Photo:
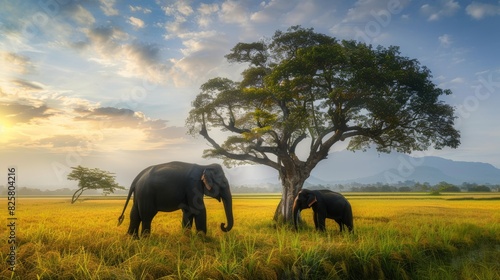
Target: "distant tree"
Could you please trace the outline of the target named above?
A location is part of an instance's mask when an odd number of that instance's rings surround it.
[[[78,185],[79,189],[73,194],[72,201],[71,203],[73,204],[85,190],[94,189],[92,190],[102,189],[104,195],[112,193],[117,189],[126,189],[115,182],[115,177],[112,173],[96,168],[92,169],[80,166],[72,167],[73,170],[68,174],[67,179],[72,180],[79,181]]]
[[[333,145],[348,140],[348,150],[365,150],[373,144],[379,152],[389,152],[393,150],[406,153],[425,150],[432,146],[437,149],[445,147],[455,148],[459,146],[460,133],[453,127],[455,118],[453,107],[440,100],[440,96],[452,94],[450,90],[443,90],[433,83],[431,72],[416,60],[402,56],[398,47],[376,47],[353,41],[339,41],[334,38],[295,25],[285,32],[277,31],[271,39],[250,43],[238,43],[226,57],[229,62],[241,63],[247,66],[240,83],[220,76],[209,80],[201,86],[201,91],[194,100],[186,125],[192,135],[201,134],[212,147],[204,151],[204,158],[221,158],[227,166],[250,163],[267,165],[277,171],[282,184],[282,197],[274,216],[275,220],[292,221],[292,207],[294,198],[318,163],[327,158]],[[304,151],[305,156],[299,156],[299,150]]]
[[[436,190],[439,192],[460,192],[461,190],[460,188],[452,184],[445,182],[440,182],[435,186],[435,190]]]
[[[401,192],[410,192],[413,190],[408,186],[402,186],[400,187],[399,187],[398,191]]]
[[[469,186],[467,190],[467,191],[472,192],[491,192],[491,191],[490,187],[483,185],[476,185],[474,186]]]
[[[415,191],[421,191],[426,192],[430,190],[431,190],[431,187],[430,183],[426,182],[425,181],[422,185],[422,183],[417,182],[414,187],[413,187]]]

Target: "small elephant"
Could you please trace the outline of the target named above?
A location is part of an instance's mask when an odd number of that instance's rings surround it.
[[[158,211],[169,212],[181,209],[183,213],[182,224],[184,228],[191,229],[194,218],[197,231],[207,232],[206,211],[203,196],[207,195],[223,202],[227,220],[227,227],[223,222],[220,229],[225,232],[230,231],[233,226],[232,197],[229,184],[220,165],[214,164],[205,166],[181,162],[171,162],[148,167],[138,174],[133,181],[121,215],[118,220],[118,227],[123,221],[126,208],[132,194],[134,194],[134,201],[130,216],[130,225],[127,233],[138,239],[139,226],[142,222],[141,236],[150,234],[152,220]]]
[[[298,212],[304,209],[312,207],[313,213],[313,217],[316,229],[323,231],[325,230],[325,222],[326,218],[335,220],[339,225],[341,233],[343,231],[344,225],[348,228],[349,232],[353,232],[353,219],[351,205],[344,196],[339,193],[328,190],[314,190],[302,189],[298,194],[294,202],[293,208],[294,226],[297,231],[298,216]]]

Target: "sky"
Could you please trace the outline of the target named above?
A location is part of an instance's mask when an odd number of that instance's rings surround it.
[[[187,135],[184,125],[193,100],[200,91],[200,86],[210,78],[226,77],[239,82],[244,65],[230,64],[223,58],[238,42],[253,42],[272,37],[275,31],[299,25],[338,39],[356,40],[375,46],[400,46],[401,55],[416,59],[431,70],[434,84],[454,92],[443,100],[456,108],[456,128],[461,131],[461,146],[457,149],[430,150],[424,153],[454,160],[487,162],[500,169],[500,111],[498,107],[500,103],[500,1],[451,1],[369,0],[347,1],[336,0],[192,1],[39,0],[29,1],[0,0],[0,168],[0,185],[7,185],[7,167],[16,166],[19,185],[45,188],[76,187],[76,182],[67,181],[66,177],[72,166],[96,167],[115,173],[119,183],[127,187],[138,172],[149,165],[176,160],[199,163],[215,162],[201,157],[203,150],[210,146],[203,139]],[[333,147],[340,151],[346,147]]]

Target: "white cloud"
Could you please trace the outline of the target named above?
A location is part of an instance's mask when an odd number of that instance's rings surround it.
[[[199,9],[198,7],[198,12],[202,15],[210,15],[216,13],[218,10],[219,12],[219,7],[217,3],[209,4],[201,3]]]
[[[192,8],[187,2],[183,1],[176,1],[175,3],[170,5],[164,6],[162,8],[164,11],[166,15],[171,16],[181,15],[182,16],[189,16],[193,13],[193,9]]]
[[[263,7],[258,11],[252,13],[250,17],[251,20],[257,23],[268,23],[278,20],[276,19],[282,18],[284,14],[292,10],[296,3],[295,1],[279,0],[268,1],[268,3],[262,2],[260,6]]]
[[[78,24],[86,26],[90,26],[95,23],[95,19],[91,13],[86,9],[80,5],[76,5],[73,10],[72,15],[71,15],[73,18]]]
[[[119,14],[118,10],[114,7],[116,1],[114,0],[100,0],[101,6],[100,6],[104,13],[108,16],[115,16]]]
[[[443,35],[438,37],[439,41],[441,46],[446,47],[446,48],[451,46],[452,42],[451,36],[449,34],[445,34]]]
[[[142,7],[140,6],[135,6],[129,5],[129,8],[131,12],[141,12],[145,14],[149,14],[153,11],[151,9]]]
[[[420,9],[422,13],[426,16],[428,21],[436,21],[441,19],[444,17],[449,17],[454,15],[460,8],[460,4],[453,0],[442,0],[434,2],[433,4],[426,4],[422,5]]]
[[[459,77],[453,79],[449,82],[452,84],[464,84],[465,82],[465,80],[463,78]]]
[[[26,74],[33,71],[34,66],[30,58],[24,55],[19,54],[11,52],[5,52],[0,50],[0,61],[3,61],[2,66],[3,69],[0,72],[4,72],[5,75],[9,72],[13,72],[22,74]]]
[[[101,27],[87,30],[86,31],[88,42],[78,48],[89,57],[89,60],[94,61],[106,67],[116,67],[119,75],[126,77],[137,77],[158,83],[163,83],[167,82],[165,74],[170,65],[165,63],[168,60],[162,60],[160,47],[156,44],[147,44],[136,41],[130,42],[130,35],[115,27]]]
[[[221,9],[219,13],[220,20],[225,23],[231,23],[244,24],[248,22],[249,15],[248,15],[244,5],[242,5],[238,2],[230,0],[227,1],[226,1],[221,5]]]
[[[500,5],[496,4],[489,4],[483,3],[473,2],[467,6],[466,9],[466,13],[475,19],[479,20],[489,16],[495,16],[500,15]]]
[[[181,49],[183,56],[181,59],[171,59],[173,66],[169,76],[172,77],[174,84],[184,86],[190,83],[201,83],[214,76],[216,71],[225,60],[224,56],[229,48],[229,42],[226,40],[225,35],[214,31],[205,31],[203,32],[195,32],[182,34],[183,44],[184,48]]]
[[[186,16],[188,16],[192,14],[193,13],[193,9],[189,6],[187,2],[183,1],[178,1],[176,4],[178,12],[183,15]]]
[[[202,3],[198,9],[198,13],[197,20],[198,26],[202,27],[203,28],[209,27],[213,20],[214,15],[219,11],[219,7],[217,3],[211,4],[206,4]]]
[[[388,2],[375,0],[358,0],[351,8],[347,9],[347,12],[344,18],[339,22],[333,25],[329,30],[336,36],[344,37],[368,43],[379,42],[383,38],[388,38],[389,36],[386,32],[387,27],[393,23],[393,19],[395,19],[401,11],[404,11],[405,7],[411,2],[407,0],[403,0],[396,2],[397,4],[388,8]]]
[[[130,17],[129,18],[128,23],[129,23],[134,26],[134,28],[138,29],[146,27],[144,21],[138,18],[132,16]]]
[[[323,6],[318,4],[311,1],[299,1],[297,5],[289,12],[285,15],[284,19],[287,24],[290,25],[307,24],[309,20],[315,19],[320,12]],[[325,2],[323,5],[327,5]]]
[[[189,32],[189,24],[186,19],[186,18],[181,16],[177,16],[174,21],[167,22],[165,25],[165,28],[167,32],[167,34],[165,34],[165,38],[168,39],[172,38],[177,37],[184,33]]]

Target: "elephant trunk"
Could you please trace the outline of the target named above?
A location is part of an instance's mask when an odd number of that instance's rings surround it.
[[[293,218],[295,230],[299,229],[298,228],[297,226],[299,217],[298,213],[299,213],[300,208],[298,204],[299,204],[297,200],[298,197],[297,197],[294,202],[293,207]]]
[[[225,223],[221,223],[221,229],[223,232],[227,232],[231,230],[233,226],[234,220],[233,221],[232,201],[232,196],[228,188],[228,193],[226,196],[222,197],[222,201],[224,206],[225,211],[227,220],[227,227]]]

